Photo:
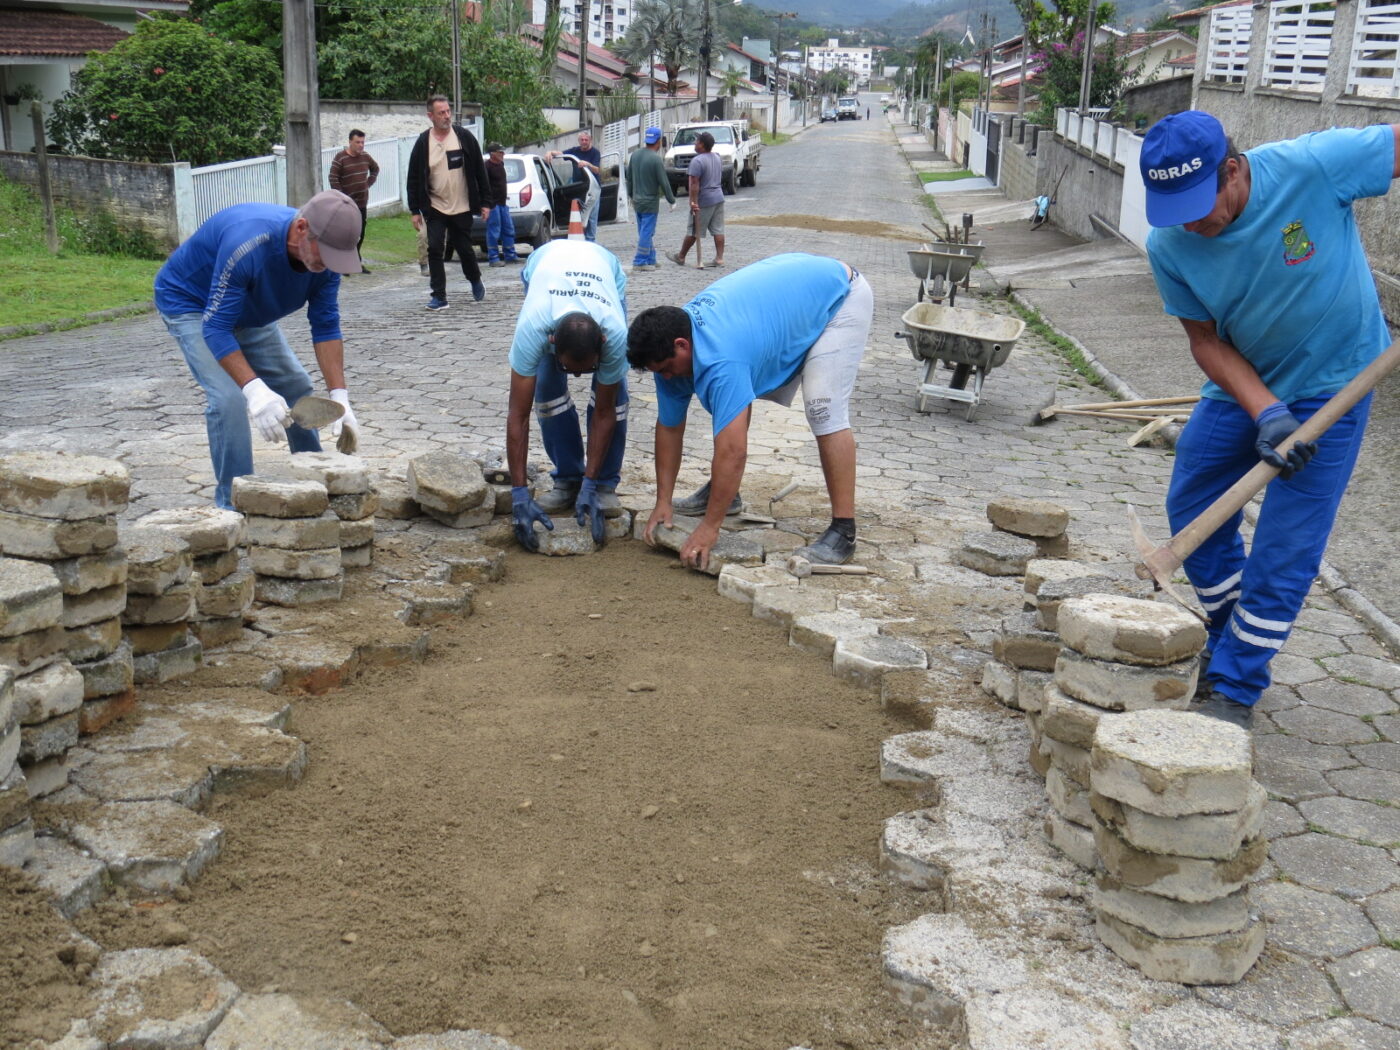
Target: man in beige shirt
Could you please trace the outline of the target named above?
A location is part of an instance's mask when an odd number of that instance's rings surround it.
[[[435,311],[447,308],[444,244],[449,240],[461,261],[463,273],[471,285],[474,299],[480,302],[486,294],[470,233],[474,212],[486,221],[489,216],[489,186],[480,146],[469,130],[453,122],[450,101],[442,94],[430,97],[427,110],[432,126],[418,137],[410,155],[407,178],[408,205],[415,228],[427,230],[430,297],[427,308]]]

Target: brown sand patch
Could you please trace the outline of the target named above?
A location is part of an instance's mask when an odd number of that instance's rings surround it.
[[[816,215],[783,214],[770,216],[747,216],[735,218],[725,217],[726,225],[768,227],[784,227],[830,233],[843,233],[917,243],[929,238],[925,235],[908,228],[876,221],[848,220]]]

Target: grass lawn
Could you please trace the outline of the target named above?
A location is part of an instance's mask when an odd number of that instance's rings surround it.
[[[925,172],[919,173],[919,180],[924,184],[936,182],[952,181],[977,177],[974,173],[968,170],[953,171]]]
[[[388,264],[413,262],[417,261],[417,235],[410,216],[406,212],[383,217],[373,217],[368,220],[366,234],[361,254],[371,268],[375,262]]]

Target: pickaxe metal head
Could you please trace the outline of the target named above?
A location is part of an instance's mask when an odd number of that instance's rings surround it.
[[[1155,547],[1148,537],[1133,506],[1129,505],[1127,509],[1131,534],[1141,561],[1135,568],[1137,576],[1141,579],[1152,581],[1156,590],[1164,591],[1179,605],[1203,621],[1208,623],[1208,618],[1184,600],[1172,584],[1172,575],[1182,566],[1182,559],[1168,546]]]

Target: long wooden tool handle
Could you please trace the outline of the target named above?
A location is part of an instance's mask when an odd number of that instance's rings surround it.
[[[697,264],[697,268],[703,269],[701,220],[699,211],[696,211],[694,217],[694,232]]]
[[[1204,511],[1152,555],[1150,567],[1169,572],[1179,568],[1186,557],[1244,506],[1278,474],[1278,469],[1261,461]],[[1296,443],[1314,441],[1377,386],[1400,362],[1400,339],[1382,353],[1297,429],[1279,448],[1284,453]]]

